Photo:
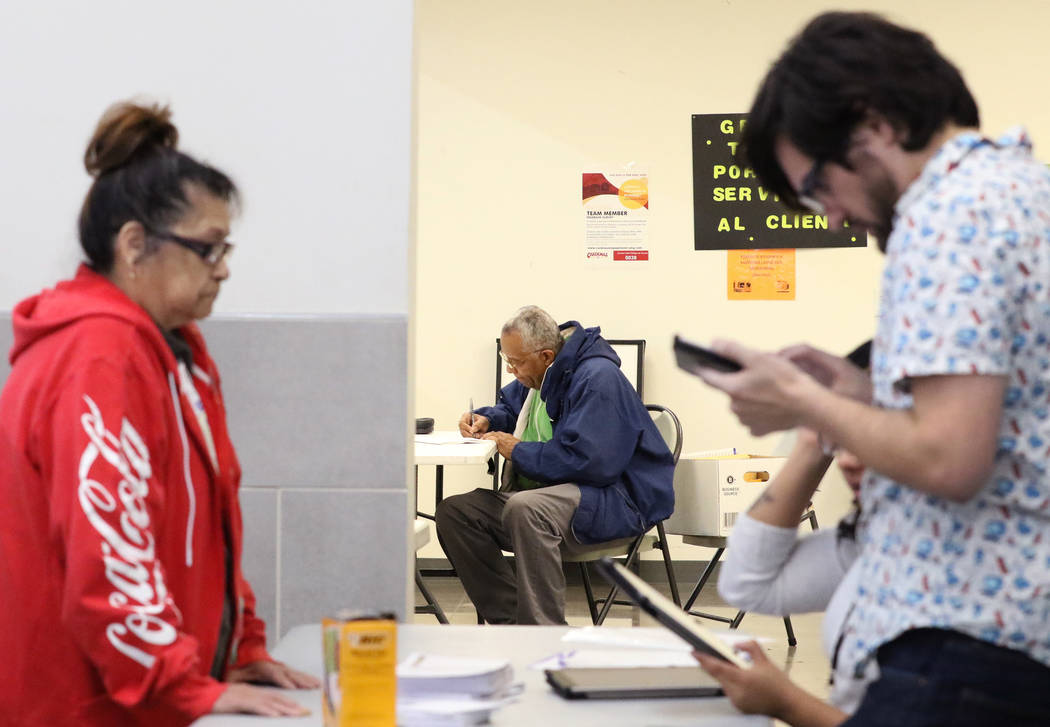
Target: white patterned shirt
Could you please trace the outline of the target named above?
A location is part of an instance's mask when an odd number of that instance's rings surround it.
[[[840,658],[859,665],[880,646],[911,628],[947,627],[991,643],[1019,650],[1050,666],[1050,386],[1050,171],[1031,157],[1030,142],[1019,127],[995,143],[972,131],[959,134],[937,151],[898,202],[883,275],[878,330],[873,349],[872,368],[875,404],[892,410],[912,407],[908,379],[930,375],[967,374],[1005,376],[1007,384],[992,475],[976,496],[964,504],[918,492],[869,469],[861,490],[862,512],[859,590]]]

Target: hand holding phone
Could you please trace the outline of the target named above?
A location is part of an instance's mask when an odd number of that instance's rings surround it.
[[[686,340],[677,335],[674,339],[674,348],[677,365],[684,370],[690,373],[697,374],[699,369],[707,368],[723,372],[736,372],[742,370],[741,364],[700,345]]]

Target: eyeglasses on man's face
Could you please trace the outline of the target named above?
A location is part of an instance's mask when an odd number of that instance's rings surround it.
[[[798,191],[797,196],[798,202],[820,216],[825,214],[825,206],[817,197],[827,192],[827,187],[823,177],[825,160],[815,160],[812,166],[803,179]]]
[[[214,242],[185,237],[169,232],[159,232],[150,230],[149,234],[156,238],[169,241],[194,252],[203,260],[210,265],[215,265],[232,253],[234,244],[226,241]]]
[[[527,352],[524,352],[522,358],[515,358],[509,357],[502,349],[499,354],[503,361],[512,369],[517,369],[524,363],[526,358],[543,349],[539,349]]]

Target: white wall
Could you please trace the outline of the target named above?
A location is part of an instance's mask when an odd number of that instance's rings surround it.
[[[183,0],[177,3],[123,0],[0,2],[0,121],[4,149],[0,166],[0,237],[6,256],[0,268],[0,310],[11,308],[17,300],[68,274],[80,258],[75,225],[79,207],[90,181],[81,163],[84,147],[101,112],[114,101],[140,95],[171,103],[185,150],[227,171],[241,187],[246,207],[230,238],[240,243],[216,310],[220,313],[409,313],[411,285],[408,280],[412,38],[411,0],[379,3],[356,1],[256,2],[249,0]]]
[[[560,320],[572,318],[601,327],[609,337],[648,339],[645,400],[673,407],[684,421],[687,451],[735,445],[760,454],[784,449],[779,436],[752,439],[728,413],[725,399],[674,368],[669,339],[676,330],[701,340],[724,335],[770,350],[802,339],[843,354],[874,333],[880,256],[875,249],[798,250],[795,302],[731,302],[726,300],[726,252],[693,252],[690,114],[746,112],[759,79],[793,34],[818,11],[835,8],[871,9],[930,33],[942,51],[960,66],[982,108],[985,130],[996,134],[1015,122],[1026,122],[1037,143],[1050,144],[1050,107],[1043,92],[1050,53],[1044,32],[1050,21],[1050,2],[1019,0],[992,5],[982,0],[877,0],[830,3],[813,0],[653,0],[643,3],[620,0],[540,0],[530,3],[423,0],[417,4],[418,56],[418,196],[416,416],[434,416],[439,428],[452,428],[469,397],[489,402],[493,389],[493,342],[501,325],[521,304],[538,303]],[[581,259],[580,175],[590,164],[633,162],[650,168],[650,266],[620,271],[590,270]],[[822,522],[831,524],[849,500],[836,474],[824,485]],[[484,482],[483,473],[447,469],[446,492],[463,491]],[[429,473],[422,473],[421,503],[431,502]],[[438,557],[441,551],[433,544],[422,555]],[[676,557],[697,558],[694,549],[679,552]]]

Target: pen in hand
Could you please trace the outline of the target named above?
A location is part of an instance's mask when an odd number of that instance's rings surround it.
[[[469,400],[469,406],[468,410],[470,415],[470,420],[469,418],[471,435],[476,438],[476,434],[474,431],[474,408],[472,396]]]

